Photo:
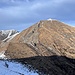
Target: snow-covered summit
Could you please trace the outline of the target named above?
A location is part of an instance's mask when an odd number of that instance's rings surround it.
[[[50,18],[46,20],[51,21],[57,20],[56,21],[58,20]]]
[[[48,20],[49,21],[54,20],[50,18],[46,20]]]

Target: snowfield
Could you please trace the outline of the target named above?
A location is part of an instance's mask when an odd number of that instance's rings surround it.
[[[39,75],[39,74],[33,71],[29,71],[28,68],[17,62],[12,62],[4,60],[5,61],[0,60],[0,75]]]

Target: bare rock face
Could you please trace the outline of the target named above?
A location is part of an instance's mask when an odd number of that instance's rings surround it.
[[[8,46],[6,51],[5,52],[5,56],[6,54],[7,58],[24,58],[36,56],[53,56],[51,55],[65,56],[71,58],[75,58],[75,28],[67,25],[63,23],[56,20],[43,20],[45,21],[41,21],[35,24],[27,29],[23,31],[11,40]]]

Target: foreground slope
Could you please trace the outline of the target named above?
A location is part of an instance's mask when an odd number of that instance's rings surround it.
[[[45,21],[41,21],[32,26],[27,29],[23,31],[18,35],[11,40],[9,44],[5,53],[5,54],[7,57],[8,58],[24,58],[36,56],[53,56],[51,55],[65,56],[71,58],[75,58],[75,28],[67,25],[63,23],[56,20],[43,20]]]

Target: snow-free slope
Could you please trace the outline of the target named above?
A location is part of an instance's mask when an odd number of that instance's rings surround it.
[[[62,56],[66,56],[70,58],[75,58],[75,28],[74,28],[63,23],[56,20],[48,19],[50,20],[44,20],[37,23],[27,29],[23,31],[18,35],[14,38],[12,39],[5,53],[6,56],[10,58],[24,58],[36,56],[50,56],[55,55]]]

